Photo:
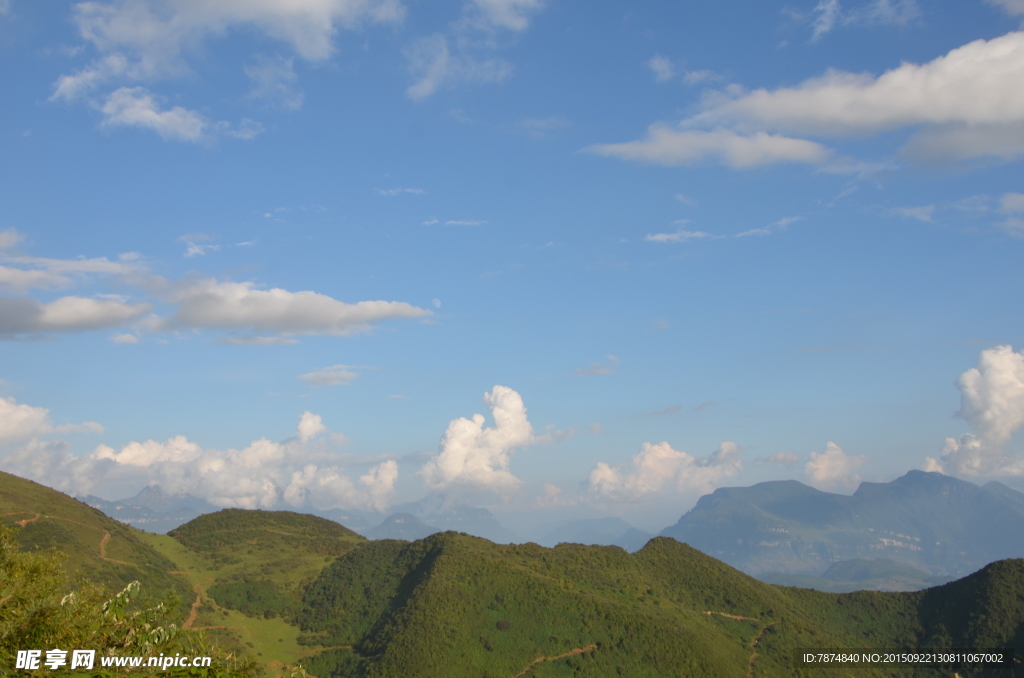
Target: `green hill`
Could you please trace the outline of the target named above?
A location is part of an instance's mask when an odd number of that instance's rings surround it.
[[[367,541],[363,537],[333,521],[311,515],[284,511],[257,511],[226,509],[198,517],[164,535],[147,534],[145,538],[152,547],[175,562],[192,584],[192,608],[186,623],[189,628],[204,629],[219,645],[252,654],[271,669],[270,675],[281,675],[277,670],[296,663],[316,651],[315,647],[298,645],[299,629],[287,621],[299,606],[304,586],[312,582],[329,562]]]
[[[316,655],[307,665],[316,676],[532,676],[794,676],[793,653],[802,648],[1003,647],[1024,642],[1024,561],[998,562],[963,580],[925,592],[832,594],[767,585],[672,539],[656,538],[634,555],[617,548],[564,544],[550,550],[533,544],[504,546],[456,533],[440,533],[417,542],[379,541],[364,545],[333,562],[308,589],[296,621],[308,633],[306,640],[341,648]],[[830,675],[912,675],[908,672],[859,668],[854,670],[830,669]],[[950,671],[919,669],[915,675],[949,675]],[[977,671],[961,670],[960,676],[980,675]]]
[[[101,584],[112,590],[121,590],[131,581],[140,580],[145,595],[158,598],[168,591],[175,591],[186,605],[189,599],[189,588],[183,578],[172,573],[177,569],[172,561],[149,546],[145,541],[145,534],[110,518],[99,511],[71,497],[26,479],[0,472],[0,513],[5,524],[16,529],[16,537],[23,551],[56,548],[66,554],[65,568],[72,582],[84,579]]]

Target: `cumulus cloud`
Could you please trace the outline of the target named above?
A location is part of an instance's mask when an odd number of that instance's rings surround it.
[[[0,398],[0,446],[4,446],[14,443],[22,442],[49,432],[52,428],[49,419],[49,411],[45,408],[32,406],[24,404],[18,404],[13,397]]]
[[[850,490],[855,489],[862,479],[854,472],[866,462],[864,455],[854,456],[848,455],[837,445],[830,441],[822,453],[812,452],[804,467],[805,472],[812,486],[824,490]]]
[[[831,156],[827,148],[802,136],[844,137],[870,135],[898,129],[915,130],[900,152],[908,161],[929,163],[989,156],[1010,159],[1024,154],[1024,90],[1017,85],[1024,77],[1024,32],[1013,32],[988,40],[975,40],[921,65],[907,62],[877,76],[832,70],[793,87],[747,91],[735,84],[705,97],[700,111],[672,127],[660,123],[651,126],[645,139],[622,143],[591,146],[590,151],[619,158],[668,165],[689,165],[710,159],[734,168],[747,168],[778,162],[822,163]],[[898,16],[897,3],[875,3],[864,16]],[[839,3],[823,2],[819,19],[827,16],[826,9]]]
[[[589,475],[589,489],[595,495],[604,499],[634,501],[660,493],[711,492],[717,484],[726,478],[734,476],[742,470],[742,464],[739,458],[742,449],[733,441],[723,441],[715,452],[705,457],[696,457],[674,449],[666,442],[656,444],[644,443],[640,452],[634,456],[627,467],[614,467],[600,461]]]
[[[1019,463],[1015,464],[1004,447],[1024,424],[1024,352],[1014,352],[1012,346],[1005,345],[981,351],[975,367],[961,374],[955,383],[961,394],[961,405],[958,416],[965,420],[974,432],[966,434],[959,439],[947,438],[940,459],[926,459],[926,469],[959,475],[971,476],[997,473],[1024,475],[1024,470]]]
[[[82,432],[103,433],[103,426],[95,422],[84,422],[80,424],[66,424],[55,426],[51,422],[48,409],[18,403],[14,397],[0,398],[0,447],[5,447],[52,433]]]
[[[108,127],[125,126],[138,127],[154,131],[165,140],[190,141],[199,141],[209,124],[199,113],[177,106],[167,110],[162,110],[154,95],[142,87],[122,87],[110,94],[100,108],[104,118],[102,125]]]
[[[693,129],[677,129],[661,124],[651,125],[646,138],[635,141],[591,146],[588,150],[601,155],[668,166],[693,165],[709,160],[719,162],[735,169],[747,169],[779,162],[822,163],[830,156],[827,149],[816,142],[760,132],[745,134],[721,127],[709,131]]]
[[[0,297],[0,335],[5,337],[60,332],[73,332],[118,327],[139,318],[152,309],[149,304],[130,304],[114,299],[97,299],[67,296],[48,303],[42,303],[34,299],[22,298]]]
[[[413,100],[421,100],[436,92],[439,88],[463,84],[500,83],[510,76],[513,70],[511,64],[495,58],[479,60],[470,55],[462,53],[453,54],[449,46],[448,39],[440,35],[436,35],[420,39],[404,52],[409,64],[409,70],[415,82],[407,88],[406,93]]]
[[[317,437],[328,431],[319,416],[306,411],[301,415],[294,437],[277,444],[261,437],[242,449],[217,450],[204,448],[180,435],[161,442],[151,440],[130,443],[117,450],[102,444],[89,454],[74,457],[63,442],[45,443],[35,439],[0,461],[4,469],[76,495],[88,494],[103,486],[159,484],[166,492],[193,494],[221,507],[261,508],[294,507],[337,508],[386,509],[398,475],[397,463],[390,459],[377,464],[355,482],[345,475],[343,461]]]
[[[429,489],[450,491],[455,489],[484,490],[507,496],[521,486],[521,481],[508,470],[510,459],[515,450],[537,443],[541,439],[535,436],[520,394],[508,387],[497,385],[483,397],[494,421],[494,426],[485,427],[485,416],[475,413],[471,419],[459,418],[451,421],[440,442],[438,454],[427,462],[418,472]]]
[[[298,378],[310,385],[318,386],[327,385],[333,386],[346,384],[355,379],[358,375],[350,366],[344,365],[336,365],[324,368],[300,375]]]
[[[393,318],[421,318],[431,315],[430,311],[402,302],[380,301],[365,301],[349,304],[312,291],[292,292],[277,288],[266,290],[256,289],[252,283],[219,282],[211,278],[182,283],[170,292],[167,299],[179,307],[168,323],[173,327],[280,333],[284,335],[310,335],[317,334],[343,336],[372,330],[375,322]]]

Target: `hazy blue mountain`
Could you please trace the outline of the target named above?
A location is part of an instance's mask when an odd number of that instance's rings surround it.
[[[421,522],[412,514],[403,512],[390,515],[380,524],[363,532],[364,536],[372,540],[389,539],[398,539],[412,541],[424,538],[441,530],[428,526]]]
[[[962,576],[998,559],[1024,556],[1024,507],[1014,501],[1011,488],[990,490],[943,474],[912,471],[889,483],[862,483],[853,496],[825,493],[795,481],[772,481],[744,488],[721,488],[701,498],[690,512],[660,534],[685,542],[750,574],[773,573],[820,575],[839,560],[889,558],[936,576]]]
[[[133,497],[113,501],[109,501],[90,495],[80,500],[114,519],[152,533],[165,533],[204,514],[221,510],[198,497],[186,494],[171,495],[166,493],[158,486],[147,486]]]
[[[1024,507],[1024,493],[1015,490],[1001,483],[995,481],[991,481],[982,486],[984,489],[1006,500],[1019,506]]]
[[[891,591],[914,591],[947,583],[952,578],[932,576],[927,572],[887,558],[859,559],[836,562],[820,576],[793,574],[767,573],[761,574],[758,578],[767,583],[808,588],[829,592],[842,593],[860,590]]]
[[[357,509],[340,509],[336,508],[325,510],[312,510],[310,513],[336,522],[350,529],[358,532],[362,532],[381,523],[383,516],[380,514],[361,511]]]
[[[431,528],[432,532],[449,531],[463,532],[475,536],[484,538],[496,543],[512,543],[520,541],[518,535],[503,526],[493,514],[487,509],[462,505],[447,505],[445,496],[440,495],[430,495],[420,500],[395,506],[391,509],[397,513],[410,513],[422,523]]]
[[[560,543],[575,543],[589,545],[612,545],[619,546],[630,552],[638,551],[654,536],[638,529],[618,517],[576,520],[563,525],[545,535],[539,542],[543,546],[552,547]]]

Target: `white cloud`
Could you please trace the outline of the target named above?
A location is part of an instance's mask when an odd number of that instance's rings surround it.
[[[844,12],[839,0],[821,0],[812,11],[812,43],[816,41],[839,25],[851,25],[870,26],[887,25],[904,26],[920,16],[921,12],[916,0],[875,0],[855,8],[848,12]]]
[[[23,291],[30,289],[54,289],[67,286],[71,282],[69,278],[46,271],[32,270],[26,270],[0,265],[0,289],[6,290]]]
[[[129,304],[113,299],[95,299],[72,296],[66,296],[49,303],[42,303],[34,299],[0,297],[0,335],[18,335],[60,332],[73,332],[121,326],[140,317],[151,309],[150,304]]]
[[[667,56],[656,55],[647,62],[647,65],[653,73],[657,82],[665,82],[671,80],[675,75],[675,68],[672,62]]]
[[[406,89],[407,95],[414,100],[421,100],[429,96],[441,88],[464,83],[469,84],[500,83],[510,76],[513,70],[512,65],[499,59],[478,60],[467,54],[452,54],[447,40],[444,36],[436,35],[420,39],[404,52],[409,64],[409,70],[415,82]]]
[[[542,494],[536,497],[535,502],[538,507],[546,509],[555,508],[565,506],[571,506],[577,504],[576,500],[565,496],[561,488],[550,483],[544,483],[542,490]]]
[[[355,379],[359,375],[351,370],[350,366],[344,365],[336,365],[300,375],[299,378],[310,385],[333,385],[331,386],[346,384]]]
[[[418,188],[394,188],[390,189],[378,189],[377,194],[386,197],[392,197],[404,194],[422,195],[426,193],[425,190]]]
[[[8,228],[0,232],[0,250],[6,250],[14,247],[25,239],[25,235],[12,228]]]
[[[831,70],[796,87],[773,90],[762,89],[736,95],[722,94],[706,99],[706,110],[684,122],[687,126],[729,123],[745,129],[750,127],[803,134],[841,135],[866,134],[920,125],[926,126],[903,151],[911,157],[966,157],[989,154],[1007,157],[1024,151],[1020,129],[1024,122],[1024,93],[1016,85],[1024,75],[1024,33],[1011,33],[991,40],[976,40],[924,64],[905,63],[876,77]],[[996,148],[997,140],[1002,139],[1010,148]],[[980,145],[976,150],[967,149],[968,142]]]
[[[190,493],[221,507],[262,508],[293,507],[385,509],[397,479],[397,465],[392,459],[379,463],[354,482],[344,474],[344,467],[353,462],[330,451],[325,442],[313,439],[327,430],[318,415],[304,412],[293,438],[277,444],[261,437],[242,449],[206,449],[180,435],[161,442],[150,440],[130,443],[117,450],[101,444],[91,453],[76,457],[69,453],[65,443],[42,443],[36,439],[0,461],[4,469],[77,495],[91,494],[98,487],[157,484],[170,493]]]
[[[190,241],[185,241],[186,247],[186,251],[184,255],[187,259],[196,256],[202,256],[206,254],[210,251],[216,251],[220,249],[220,245],[212,244],[200,245]]]
[[[140,342],[140,337],[137,335],[129,333],[122,333],[114,336],[110,339],[115,343],[124,344],[134,344]]]
[[[24,404],[18,404],[13,397],[0,398],[0,446],[6,446],[15,443],[22,442],[49,432],[53,429],[49,421],[49,410]]]
[[[606,355],[607,363],[595,362],[591,363],[587,368],[576,368],[575,373],[582,376],[591,375],[607,375],[614,374],[617,370],[621,360],[612,354]]]
[[[1008,217],[998,224],[1011,235],[1024,238],[1024,217],[1018,215],[1024,215],[1024,194],[1018,193],[1007,193],[1001,196],[999,211]]]
[[[589,150],[598,154],[628,160],[641,161],[669,166],[698,164],[707,160],[714,160],[736,169],[747,169],[778,162],[797,162],[817,164],[825,161],[829,155],[827,149],[816,142],[760,132],[745,135],[722,127],[709,131],[689,129],[674,129],[662,124],[649,126],[647,137],[638,141],[590,146]]]
[[[683,82],[688,85],[695,85],[707,82],[722,80],[722,77],[713,71],[704,69],[706,70],[689,71],[689,70],[684,71],[683,78]]]
[[[1002,8],[1008,15],[1015,16],[1024,14],[1024,0],[986,0],[987,4],[993,5]]]
[[[0,398],[0,448],[23,442],[51,433],[101,433],[105,430],[98,422],[84,422],[80,424],[66,424],[55,426],[50,421],[48,409],[17,403],[14,397]]]
[[[644,239],[651,242],[670,243],[678,243],[696,239],[701,239],[711,237],[711,234],[700,231],[694,231],[680,230],[673,233],[666,233],[648,234]]]
[[[306,442],[327,431],[327,427],[323,424],[321,416],[308,411],[304,411],[300,417],[300,420],[297,426],[297,433],[300,441]]]
[[[850,490],[855,489],[862,479],[854,472],[866,462],[865,456],[855,456],[847,455],[838,445],[829,441],[824,453],[810,452],[810,458],[806,463],[804,468],[812,486],[824,490]]]
[[[511,455],[517,449],[534,444],[541,439],[535,436],[520,394],[508,387],[497,385],[484,396],[484,401],[491,413],[495,425],[485,428],[485,416],[475,413],[471,419],[459,418],[451,421],[440,443],[439,453],[425,464],[419,472],[428,488],[435,490],[465,489],[490,491],[505,496],[521,486],[521,481],[508,470]]]
[[[260,55],[255,58],[253,62],[245,67],[245,73],[253,83],[253,89],[248,93],[248,98],[261,100],[269,104],[290,110],[298,110],[303,106],[304,94],[297,86],[298,78],[294,70],[294,59],[277,55],[273,58]]]
[[[800,459],[797,455],[791,452],[783,452],[770,455],[766,460],[770,463],[789,465],[797,463]]]
[[[488,223],[487,220],[449,220],[444,222],[444,225],[449,226],[476,226],[485,225]]]
[[[171,326],[199,329],[239,330],[255,332],[276,332],[286,335],[309,335],[318,334],[343,336],[372,330],[374,322],[392,318],[419,318],[429,316],[431,312],[403,302],[365,301],[349,304],[312,291],[291,292],[281,289],[259,290],[251,283],[218,282],[212,279],[202,279],[182,283],[170,292],[167,299],[179,307],[169,322]]]
[[[1024,424],[1024,352],[1014,352],[1012,346],[999,346],[981,351],[975,367],[961,374],[955,383],[961,393],[961,407],[957,415],[965,420],[975,433],[962,436],[959,440],[947,437],[940,459],[927,459],[927,468],[957,475],[971,476],[997,473],[1004,474],[1024,474],[1021,464],[1014,464],[1004,447]]]
[[[191,0],[165,0],[161,3],[119,0],[114,2],[83,2],[76,5],[74,19],[81,35],[101,52],[129,53],[153,73],[173,71],[182,67],[180,61],[183,51],[200,46],[207,37],[225,34],[230,28],[249,26],[287,44],[305,60],[327,59],[334,51],[333,40],[338,28],[355,29],[366,22],[396,22],[404,17],[404,7],[394,0],[223,0],[216,2],[195,2]]]
[[[177,106],[167,110],[161,110],[154,95],[142,87],[122,87],[109,95],[100,109],[104,115],[103,126],[129,126],[145,128],[157,132],[164,140],[199,141],[209,124],[199,113]]]
[[[75,282],[75,278],[81,279],[92,275],[127,275],[140,273],[145,268],[136,261],[138,257],[130,254],[122,255],[119,261],[110,261],[105,258],[88,259],[84,258],[65,260],[34,257],[18,253],[14,249],[26,236],[14,229],[0,230],[0,260],[14,266],[0,265],[0,290],[24,291],[30,289],[57,289],[70,286]]]
[[[813,32],[811,41],[815,41],[825,34],[831,31],[836,24],[841,18],[841,6],[838,0],[820,0],[813,10],[815,17],[812,23]]]
[[[681,121],[677,128],[654,123],[643,140],[591,146],[588,150],[605,155],[666,165],[691,165],[710,159],[738,169],[778,162],[825,163],[831,155],[827,147],[801,136],[849,137],[903,129],[914,131],[900,152],[906,160],[925,163],[953,161],[985,156],[1010,159],[1024,155],[1024,89],[1017,86],[1024,77],[1024,32],[1014,32],[989,40],[976,40],[923,64],[905,63],[878,76],[832,70],[793,87],[747,91],[736,84],[703,97],[703,110]],[[850,15],[865,23],[909,21],[915,3],[876,1]],[[822,167],[822,171],[847,173],[871,170],[871,165],[843,159]],[[837,3],[828,1],[818,4],[822,26]]]
[[[471,0],[472,4],[479,12],[481,18],[488,25],[516,31],[525,30],[529,24],[529,14],[541,10],[545,3],[541,0]]]
[[[604,499],[636,501],[654,494],[696,492],[703,494],[712,491],[716,485],[726,478],[734,476],[742,470],[742,464],[738,457],[743,450],[733,441],[723,441],[715,452],[705,457],[695,457],[674,449],[666,442],[656,444],[644,443],[640,452],[632,458],[628,470],[611,466],[600,461],[589,475],[589,487],[591,492]]]
[[[926,205],[928,206],[908,207],[896,208],[895,212],[900,215],[908,218],[912,218],[924,222],[932,222],[935,205]]]

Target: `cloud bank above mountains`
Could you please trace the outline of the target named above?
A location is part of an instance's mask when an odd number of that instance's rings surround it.
[[[0,468],[73,494],[87,495],[112,485],[137,487],[156,483],[169,493],[191,493],[219,506],[250,508],[345,508],[385,512],[393,499],[399,474],[399,460],[344,455],[337,448],[347,440],[341,433],[331,433],[318,414],[302,412],[293,437],[277,443],[261,437],[241,449],[207,449],[181,435],[162,441],[131,442],[117,450],[102,443],[86,454],[74,455],[69,444],[52,438],[53,434],[105,432],[98,422],[54,425],[47,409],[0,397],[0,447],[11,451],[0,460]],[[488,427],[484,414],[456,418],[447,425],[436,452],[418,470],[425,492],[445,494],[451,501],[483,493],[506,500],[522,494],[526,483],[511,470],[515,452],[568,437],[571,431],[536,435],[519,392],[498,384],[482,397],[494,423]],[[1006,447],[1024,424],[1024,352],[1016,352],[1008,345],[981,351],[977,366],[964,372],[955,382],[962,395],[960,415],[975,432],[947,441],[942,458],[927,460],[926,469],[959,476],[1024,475],[1024,463]],[[567,492],[549,482],[531,505],[547,509],[579,505],[627,505],[708,493],[743,473],[742,448],[734,441],[723,441],[715,451],[701,458],[673,448],[668,442],[642,444],[639,452],[620,465],[598,462],[580,484],[580,493]],[[774,454],[762,461],[789,467],[800,463],[809,484],[826,491],[852,491],[859,485],[866,456],[849,454],[831,440],[823,452],[810,452],[806,459],[790,452]],[[350,470],[358,466],[366,469],[355,477]]]

